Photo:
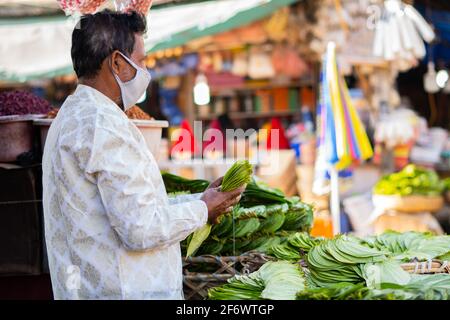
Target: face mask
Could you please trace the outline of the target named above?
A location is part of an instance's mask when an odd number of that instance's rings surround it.
[[[113,72],[114,77],[115,77],[120,88],[124,110],[125,111],[135,105],[144,94],[151,80],[151,75],[147,70],[142,68],[137,65],[130,59],[123,54],[119,52],[136,70],[136,74],[134,78],[128,82],[124,82]]]

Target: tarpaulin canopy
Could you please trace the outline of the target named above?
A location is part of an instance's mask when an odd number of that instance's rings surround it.
[[[62,16],[44,18],[40,17],[19,19],[0,19],[0,81],[19,82],[68,74],[73,72],[70,54],[71,36],[76,20]],[[226,31],[266,17],[281,7],[291,4],[299,0],[217,0],[169,7],[152,10],[148,16],[148,31],[145,42],[147,51],[150,52],[182,45],[193,39]]]

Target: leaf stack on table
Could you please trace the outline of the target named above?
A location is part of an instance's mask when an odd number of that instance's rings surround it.
[[[450,268],[448,264],[450,257],[450,236],[435,236],[431,234],[415,232],[399,233],[390,231],[384,234],[363,239],[347,235],[340,235],[332,239],[314,238],[305,233],[292,234],[286,243],[273,247],[270,254],[279,259],[279,262],[271,262],[279,272],[262,278],[259,272],[230,279],[227,284],[209,290],[209,298],[219,300],[242,299],[261,299],[338,300],[450,300]],[[270,288],[270,296],[262,294],[267,287],[271,277],[278,279],[279,287]],[[441,267],[433,271],[425,269],[433,261],[437,261]],[[291,273],[295,273],[297,279],[284,282],[280,279],[292,279]],[[282,294],[296,288],[296,294]],[[286,271],[285,263],[290,264],[292,270]],[[252,282],[256,279],[261,279],[256,287]],[[408,262],[416,266],[410,269]],[[421,270],[430,274],[420,274]]]
[[[190,255],[236,256],[249,251],[254,251],[263,253],[272,259],[256,271],[248,275],[237,275],[228,280],[226,284],[209,289],[208,298],[218,300],[257,300],[261,299],[286,300],[303,300],[307,299],[320,300],[450,300],[450,236],[415,232],[400,233],[391,231],[375,236],[360,238],[350,235],[339,235],[331,239],[310,236],[309,232],[313,221],[313,207],[300,201],[298,197],[288,198],[281,192],[253,179],[249,179],[249,174],[240,173],[233,184],[234,190],[243,184],[248,183],[239,205],[234,208],[233,212],[222,216],[217,224],[209,228],[207,233],[198,238],[192,248],[192,235],[181,245],[185,254],[191,244]],[[209,183],[204,180],[187,180],[173,175],[163,174],[164,181],[169,194],[194,193],[205,191]],[[420,173],[421,181],[427,180]],[[418,176],[406,178],[414,180]],[[422,192],[430,194],[430,190]]]
[[[228,191],[238,188],[244,184],[247,184],[246,188],[241,200],[231,213],[223,215],[219,218],[219,222],[213,226],[208,225],[188,237],[182,244],[183,253],[187,256],[215,255],[222,256],[237,256],[249,251],[257,251],[266,254],[272,246],[286,242],[290,235],[299,231],[309,231],[313,221],[313,207],[300,201],[298,197],[287,198],[281,191],[269,187],[251,177],[251,166],[244,162],[238,162],[225,174],[222,189]],[[188,180],[169,173],[162,173],[168,195],[175,195],[203,192],[210,183],[205,180]]]

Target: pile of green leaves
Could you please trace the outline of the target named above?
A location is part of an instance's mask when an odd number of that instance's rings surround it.
[[[364,265],[368,263],[375,263],[385,261],[389,252],[373,248],[363,244],[362,241],[354,237],[344,235],[340,235],[334,239],[324,241],[310,250],[306,257],[306,261],[310,272],[310,279],[313,284],[319,287],[323,287],[332,284],[342,282],[357,283],[365,280],[365,274]]]
[[[265,264],[257,271],[249,275],[241,276],[236,276],[227,281],[229,282],[222,286],[210,289],[208,295],[210,300],[258,300],[262,299],[273,300],[295,300],[297,292],[304,290],[305,286],[305,281],[304,276],[298,265],[283,261],[278,262],[269,262]]]
[[[189,194],[200,193],[206,190],[210,183],[206,180],[197,179],[193,180],[188,179],[166,172],[161,173],[166,190],[167,193],[172,194],[178,194],[185,193]]]
[[[339,283],[323,287],[309,287],[302,291],[298,292],[297,297],[298,300],[450,300],[450,275],[446,274],[435,274],[433,275],[412,275],[410,280],[407,284],[403,285],[382,284],[379,288],[369,288],[363,283]]]
[[[245,191],[240,202],[241,206],[250,207],[265,204],[288,203],[288,199],[287,199],[282,191],[278,189],[271,188],[262,182],[256,182],[254,178],[247,186]]]
[[[382,250],[389,251],[391,257],[397,260],[405,261],[409,261],[413,259],[423,261],[432,259],[445,257],[450,254],[450,236],[446,235],[441,235],[437,236],[430,233],[412,232],[401,233],[393,231],[388,231],[378,236],[368,237],[363,241],[370,246]]]
[[[226,173],[223,178],[221,187],[221,191],[226,192],[233,191],[247,184],[251,181],[253,172],[253,168],[251,164],[246,160],[242,160],[234,163],[231,167]],[[211,224],[208,223],[203,227],[194,232],[192,236],[189,240],[186,256],[188,257],[194,254],[208,237],[210,233],[212,228]],[[257,223],[253,220],[252,226],[254,227]],[[241,230],[243,234],[247,229],[243,231]]]
[[[298,261],[314,247],[320,243],[325,240],[322,238],[317,238],[311,237],[308,233],[304,232],[297,232],[290,235],[286,241],[277,245],[273,245],[266,253],[269,255],[281,260],[293,261]]]
[[[297,201],[293,203],[262,205],[245,208],[247,207],[236,206],[230,214],[226,214],[221,216],[218,223],[212,227],[211,231],[208,237],[197,251],[195,255],[239,255],[245,252],[252,251],[257,251],[263,253],[268,253],[272,248],[288,241],[290,235],[298,231],[308,232],[312,226],[313,218],[313,210],[311,206]]]
[[[444,189],[444,183],[439,178],[436,172],[410,164],[405,167],[404,169],[399,172],[384,176],[374,187],[374,193],[381,195],[397,195],[404,196],[413,195],[436,196],[441,194]]]

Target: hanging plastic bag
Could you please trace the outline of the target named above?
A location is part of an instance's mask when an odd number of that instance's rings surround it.
[[[264,79],[271,78],[275,76],[275,72],[272,63],[271,57],[267,53],[262,50],[256,48],[251,51],[249,62],[249,68],[248,72],[249,76],[253,79]]]
[[[234,56],[232,69],[232,73],[235,75],[244,77],[248,75],[248,57],[247,53],[245,51],[238,53]]]
[[[135,11],[143,15],[147,15],[151,8],[153,0],[114,0],[116,8],[117,11],[126,12]]]
[[[77,13],[88,14],[95,13],[102,4],[106,2],[106,0],[57,0],[60,7],[67,15],[73,15]]]

